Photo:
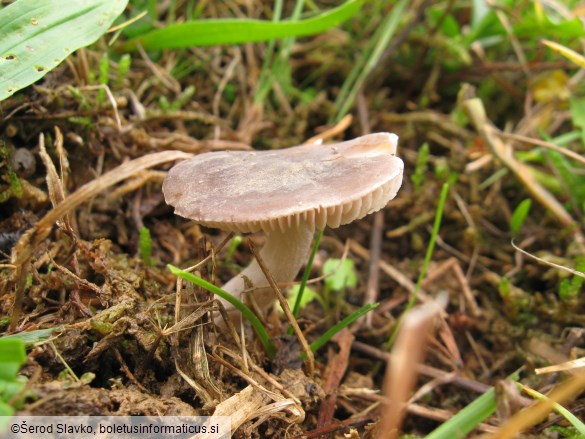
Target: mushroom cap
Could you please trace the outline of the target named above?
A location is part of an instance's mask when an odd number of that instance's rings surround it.
[[[306,144],[281,150],[208,152],[179,163],[168,172],[162,187],[166,202],[175,207],[175,213],[209,227],[246,233],[260,231],[285,230],[295,225],[306,224],[311,228],[323,229],[327,226],[334,228],[351,222],[383,208],[396,194],[402,182],[403,162],[395,155],[398,136],[388,133],[376,133],[339,143],[326,145]]]

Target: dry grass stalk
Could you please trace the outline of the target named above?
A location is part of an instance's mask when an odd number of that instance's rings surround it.
[[[38,222],[22,236],[12,250],[11,263],[16,267],[15,278],[15,297],[13,305],[11,322],[9,330],[14,332],[18,323],[24,292],[24,284],[27,270],[26,266],[32,257],[34,251],[50,233],[55,223],[71,212],[83,203],[88,201],[110,187],[128,178],[132,177],[143,170],[171,161],[192,158],[191,154],[178,151],[166,151],[157,153],[149,154],[123,164],[84,185],[53,208]]]
[[[562,383],[558,385],[547,395],[547,399],[538,401],[529,407],[519,412],[511,418],[495,433],[488,436],[484,436],[485,439],[505,439],[517,437],[517,435],[540,422],[552,411],[554,402],[561,404],[576,397],[585,390],[585,372],[581,372]]]
[[[350,126],[353,119],[352,115],[348,114],[340,120],[337,124],[330,128],[308,139],[303,143],[317,143],[322,142],[339,134],[343,132]]]
[[[255,250],[254,246],[250,240],[248,240],[248,244],[262,271],[273,290],[282,308],[287,319],[291,325],[306,355],[309,374],[313,375],[315,370],[314,361],[314,355],[295,318],[292,313],[285,297],[269,272],[260,254]]]
[[[463,107],[478,133],[487,145],[494,156],[510,169],[519,181],[534,198],[547,209],[551,211],[563,226],[575,226],[575,221],[558,200],[553,196],[536,180],[528,167],[516,159],[513,154],[510,145],[506,144],[496,135],[496,131],[491,125],[488,119],[481,99],[471,97],[463,102]]]
[[[585,166],[585,157],[575,152],[564,147],[559,146],[552,143],[522,135],[500,132],[497,134],[508,139],[531,144],[543,147],[557,152],[564,155],[569,158]]]
[[[427,340],[426,336],[429,332],[435,318],[445,306],[446,296],[441,296],[438,301],[428,303],[412,310],[403,319],[399,334],[393,349],[392,360],[388,364],[384,381],[384,390],[389,402],[383,408],[383,412],[378,429],[378,438],[393,439],[398,436],[406,411],[407,406],[418,375],[415,365],[421,362],[424,357]]]
[[[379,269],[382,247],[384,223],[384,211],[382,210],[375,213],[370,239],[370,256],[367,287],[364,301],[364,305],[375,303],[378,299],[379,293]],[[374,313],[367,313],[362,319],[368,327],[372,326]]]
[[[565,266],[548,261],[530,253],[524,250],[519,247],[512,241],[511,242],[512,247],[519,252],[537,261],[542,264],[550,266],[561,270],[566,271],[578,277],[585,278],[585,273]]]
[[[584,357],[550,366],[535,369],[535,373],[538,375],[542,374],[553,373],[564,371],[568,371],[572,373],[577,373],[576,369],[585,367],[585,357]]]
[[[231,419],[231,427],[233,433],[244,423],[255,416],[260,408],[268,404],[270,399],[267,395],[256,389],[253,385],[249,385],[240,392],[235,394],[218,405],[215,410],[213,416],[229,416]]]
[[[211,354],[213,359],[250,384],[245,389],[219,404],[212,416],[231,416],[232,432],[236,430],[244,423],[255,418],[259,418],[257,422],[251,427],[253,431],[261,423],[270,417],[276,416],[285,420],[290,423],[301,423],[305,418],[305,413],[297,398],[286,398],[282,394],[269,390],[254,378],[229,362],[215,354]],[[240,364],[244,361],[224,347],[217,350],[226,353]],[[281,412],[289,412],[289,417],[285,415]]]

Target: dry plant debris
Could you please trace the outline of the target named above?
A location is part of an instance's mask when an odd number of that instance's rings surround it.
[[[300,38],[291,46],[278,42],[274,73],[268,86],[261,79],[265,57],[273,51],[267,43],[157,51],[137,50],[126,57],[107,49],[114,34],[76,53],[38,82],[0,103],[0,336],[53,331],[28,347],[28,362],[20,372],[30,379],[26,389],[33,393],[17,412],[38,415],[91,414],[195,415],[226,414],[232,416],[236,438],[287,437],[375,437],[383,426],[383,407],[404,406],[387,418],[402,432],[424,437],[494,386],[498,389],[498,412],[477,425],[471,436],[565,437],[567,424],[551,412],[551,400],[537,403],[502,380],[519,369],[522,384],[560,402],[578,418],[585,419],[583,374],[585,306],[582,283],[585,182],[582,144],[585,121],[580,70],[559,55],[547,51],[522,23],[539,14],[536,1],[491,10],[500,43],[490,46],[480,39],[468,41],[472,9],[453,1],[416,1],[406,5],[391,43],[379,49],[369,44],[396,4],[372,0],[345,25],[316,36]],[[306,347],[344,317],[370,302],[381,305],[321,348],[304,368],[298,338],[287,336],[289,321],[274,309],[261,318],[280,353],[271,361],[247,324],[220,326],[225,310],[203,289],[176,280],[165,264],[189,267],[201,278],[221,286],[248,264],[266,239],[251,234],[252,245],[232,245],[234,236],[180,219],[164,202],[161,185],[172,164],[204,152],[274,150],[311,141],[337,142],[371,132],[397,132],[405,168],[404,186],[381,215],[325,232],[306,285],[319,297],[303,307],[295,325]],[[414,292],[422,307],[431,306],[440,294],[449,298],[444,310],[437,313],[426,338],[426,354],[401,367],[418,374],[411,387],[395,387],[382,394],[386,367],[407,358],[400,350],[389,351],[387,343]],[[274,18],[272,2],[202,2],[201,18],[226,17]],[[376,53],[377,58],[364,66],[368,73],[356,92],[354,118],[337,114],[336,100],[360,53]],[[418,283],[443,183],[450,183],[441,226],[425,278]],[[353,262],[356,283],[335,290],[322,268],[330,259]],[[187,18],[190,2],[161,2],[149,20],[157,26]],[[582,10],[547,1],[542,17],[553,15],[573,32]],[[554,23],[537,29],[550,40],[564,38]],[[110,70],[102,84],[94,75],[106,64]],[[526,199],[534,201],[523,217],[518,208]],[[292,14],[292,3],[284,2],[284,16]],[[310,4],[325,9],[332,2],[316,1]],[[255,99],[259,86],[266,87],[262,100]],[[132,65],[118,77],[129,57]],[[387,400],[394,390],[401,401]],[[125,19],[138,12],[132,4]]]

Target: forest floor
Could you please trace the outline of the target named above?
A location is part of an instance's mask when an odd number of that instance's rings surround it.
[[[510,42],[486,54],[469,45],[466,63],[450,50],[438,14],[465,25],[467,9],[453,10],[447,0],[422,17],[411,5],[397,32],[356,94],[349,116],[341,118],[334,100],[382,18],[368,15],[375,7],[389,14],[393,7],[366,5],[364,11],[338,28],[296,41],[283,76],[273,83],[260,102],[255,101],[266,43],[133,53],[129,70],[119,77],[121,55],[108,52],[105,40],[78,51],[40,81],[0,103],[0,193],[0,334],[33,334],[24,368],[29,396],[17,413],[39,415],[204,415],[227,413],[239,427],[234,437],[370,437],[392,407],[389,366],[415,380],[407,393],[403,433],[425,436],[495,386],[498,411],[477,426],[474,434],[499,431],[532,399],[505,379],[516,372],[516,380],[544,394],[566,380],[580,379],[565,406],[578,418],[585,418],[584,382],[578,373],[536,374],[534,370],[583,356],[585,312],[580,273],[585,267],[583,231],[583,163],[545,148],[545,141],[578,132],[562,145],[584,157],[576,92],[570,80],[575,66],[558,55],[547,57],[537,42],[523,42],[527,59],[518,59]],[[253,259],[247,240],[226,242],[229,233],[201,226],[175,215],[160,189],[168,168],[191,155],[220,150],[279,149],[301,144],[318,135],[328,143],[354,138],[370,132],[392,132],[400,136],[398,154],[406,164],[402,188],[382,212],[336,229],[326,229],[310,272],[309,289],[322,297],[303,306],[297,321],[309,343],[369,301],[380,305],[315,352],[314,370],[299,358],[302,349],[297,338],[287,334],[288,320],[275,308],[262,320],[278,351],[272,360],[246,324],[242,345],[237,334],[211,321],[209,292],[178,280],[166,266],[196,267],[198,276],[220,286]],[[437,313],[428,330],[402,336],[389,348],[410,298],[417,293],[416,308],[446,297],[444,311]],[[524,437],[568,437],[572,431],[561,416],[551,412],[529,426]],[[244,2],[226,2],[231,7],[210,5],[203,18],[234,14],[267,19],[268,1],[244,8]],[[328,261],[343,260],[340,284],[328,283],[323,274]],[[108,93],[94,84],[105,62],[109,66]],[[400,339],[426,351],[423,359],[400,349]],[[437,240],[428,265],[425,261],[431,239]],[[257,248],[263,244],[262,233],[250,236]],[[421,362],[403,366],[396,360]],[[562,267],[576,268],[577,276]]]

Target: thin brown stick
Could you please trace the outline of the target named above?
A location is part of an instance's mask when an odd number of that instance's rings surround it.
[[[380,259],[379,264],[380,269],[404,288],[411,294],[415,291],[416,287],[414,282],[413,282],[405,275],[388,263]],[[348,240],[350,250],[360,257],[367,261],[371,260],[368,250],[355,241],[351,240]],[[418,297],[423,301],[429,300],[428,294],[424,290],[419,290]]]
[[[585,157],[573,151],[563,147],[539,139],[535,139],[530,137],[521,135],[508,133],[497,131],[497,134],[508,139],[531,144],[539,146],[558,152],[584,165],[585,165]]]
[[[127,365],[126,361],[123,358],[118,349],[119,348],[114,348],[113,350],[116,358],[119,363],[122,370],[129,380],[133,383],[143,392],[147,394],[151,394],[146,387],[141,384],[130,370]]]
[[[352,345],[352,349],[377,359],[384,361],[392,361],[393,355],[364,343],[355,340]],[[490,386],[484,384],[476,381],[460,377],[461,376],[453,376],[452,381],[453,384],[459,387],[479,393],[483,393],[490,389]],[[446,372],[436,368],[422,364],[413,364],[412,366],[422,375],[432,378],[441,378],[453,372]]]
[[[332,423],[333,418],[337,402],[339,386],[344,375],[347,369],[348,363],[350,357],[351,347],[354,337],[351,333],[348,328],[344,328],[341,332],[337,334],[335,338],[339,345],[340,350],[332,359],[327,372],[323,385],[323,389],[328,396],[322,401],[319,411],[317,423],[318,428]]]
[[[347,129],[351,124],[353,117],[348,114],[342,120],[332,127],[308,139],[305,143],[314,143],[321,142],[327,139],[335,136],[341,133]]]
[[[369,274],[366,293],[364,303],[364,305],[376,303],[379,295],[380,259],[382,246],[384,222],[384,213],[382,209],[375,214],[371,233],[370,244]],[[374,313],[368,313],[364,316],[367,327],[371,327]]]
[[[314,356],[309,344],[303,334],[296,320],[291,311],[287,301],[266,266],[260,254],[256,251],[252,241],[248,239],[248,244],[252,253],[256,259],[257,262],[273,290],[283,310],[285,315],[289,321],[307,357],[307,363],[310,376],[314,374]]]

